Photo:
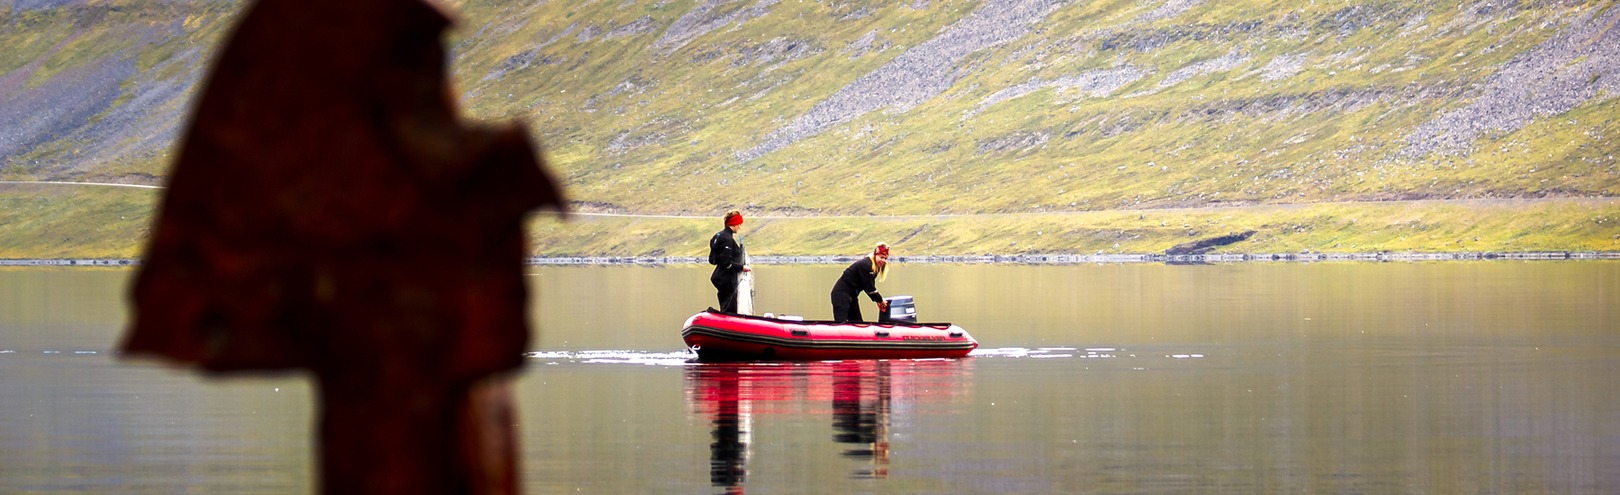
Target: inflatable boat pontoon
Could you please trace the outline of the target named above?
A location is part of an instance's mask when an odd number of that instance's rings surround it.
[[[839,323],[725,313],[710,309],[687,318],[681,334],[685,344],[696,352],[700,360],[795,360],[955,358],[965,356],[977,347],[977,342],[961,327],[948,323],[885,322],[881,323]]]

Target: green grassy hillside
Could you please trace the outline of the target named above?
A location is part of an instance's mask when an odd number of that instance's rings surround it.
[[[1207,1],[1202,0],[1063,2],[1024,0],[878,2],[686,1],[617,2],[448,0],[460,23],[447,40],[464,111],[475,119],[528,121],[580,211],[697,216],[705,219],[577,217],[568,223],[536,222],[537,254],[695,255],[721,212],[735,207],[767,220],[748,236],[758,254],[838,254],[887,238],[909,253],[1156,252],[1195,237],[1256,229],[1259,235],[1223,251],[1335,251],[1618,250],[1620,147],[1620,11],[1613,2]],[[161,183],[187,100],[240,3],[202,2],[65,2],[52,8],[1,7],[0,110],[0,179]],[[53,225],[102,223],[149,198],[111,200],[132,191],[82,193],[124,205],[101,210],[61,200],[66,193],[0,186],[5,211],[0,257],[51,256],[81,249],[45,234]],[[129,242],[85,234],[83,252],[127,252]]]

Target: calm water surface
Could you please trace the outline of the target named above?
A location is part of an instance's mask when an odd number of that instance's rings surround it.
[[[536,335],[527,368],[518,378],[525,489],[532,493],[1011,493],[1342,492],[1373,493],[1620,493],[1620,399],[1612,382],[1620,373],[1620,262],[1454,262],[1450,263],[1037,266],[902,265],[880,287],[886,295],[914,295],[923,320],[958,322],[982,345],[969,359],[713,365],[688,363],[677,334],[684,317],[715,303],[705,267],[578,267],[534,269]],[[120,361],[112,354],[126,316],[122,295],[131,272],[116,269],[0,268],[0,492],[203,493],[299,493],[311,487],[311,387],[299,375],[210,380],[150,363]],[[826,292],[842,266],[759,266],[756,305],[762,311],[827,318]]]

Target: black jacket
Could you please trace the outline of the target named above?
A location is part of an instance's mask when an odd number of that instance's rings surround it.
[[[710,247],[709,261],[715,268],[711,278],[719,277],[723,275],[741,272],[746,260],[746,255],[742,245],[737,242],[730,228],[725,228],[714,235],[709,243]]]
[[[876,289],[876,275],[873,271],[872,261],[870,257],[863,257],[847,267],[833,287],[832,294],[845,296],[852,299],[860,292],[865,292],[875,302],[880,302],[884,299]]]

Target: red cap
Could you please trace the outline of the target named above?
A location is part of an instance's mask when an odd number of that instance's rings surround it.
[[[734,226],[743,224],[744,220],[743,216],[740,212],[738,214],[727,217],[725,221],[725,226]]]
[[[874,255],[879,255],[888,256],[890,251],[886,243],[878,243],[874,251]]]

